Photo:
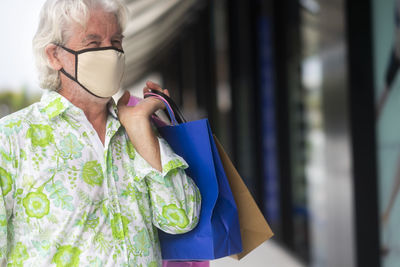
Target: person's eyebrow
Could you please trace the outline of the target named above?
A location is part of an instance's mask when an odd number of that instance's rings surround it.
[[[101,37],[99,35],[95,34],[89,34],[85,36],[85,37],[82,41],[82,43],[85,43],[89,41],[97,41],[101,40]]]

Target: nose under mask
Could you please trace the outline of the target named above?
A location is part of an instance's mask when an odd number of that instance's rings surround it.
[[[125,67],[125,56],[123,50],[113,47],[107,47],[93,48],[76,51],[63,46],[59,46],[66,51],[75,55],[75,77],[68,73],[62,68],[60,71],[69,78],[79,84],[80,86],[93,95],[100,98],[107,98],[117,93],[120,87]]]

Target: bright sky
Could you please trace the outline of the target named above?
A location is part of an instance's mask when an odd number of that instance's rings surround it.
[[[34,64],[31,45],[33,37],[37,28],[40,9],[45,0],[2,0],[0,3],[0,32],[1,36],[0,51],[0,92],[6,88],[16,90],[24,86],[28,87],[28,91],[39,92],[36,70]]]

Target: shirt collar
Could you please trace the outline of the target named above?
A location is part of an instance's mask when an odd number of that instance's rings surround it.
[[[64,97],[58,93],[54,91],[46,91],[43,95],[40,102],[42,107],[40,110],[43,113],[47,115],[50,120],[62,114],[70,109],[79,109],[74,106],[71,102]],[[117,105],[112,97],[108,104],[108,109],[109,113],[114,119],[118,120],[118,112]]]
[[[74,105],[60,94],[54,91],[46,91],[43,95],[40,102],[42,107],[40,110],[43,113],[47,115],[47,116],[50,120],[62,114],[67,110],[72,107],[74,107]]]
[[[108,106],[109,114],[111,114],[113,118],[118,120],[118,111],[117,106],[113,98],[112,97],[108,103]]]

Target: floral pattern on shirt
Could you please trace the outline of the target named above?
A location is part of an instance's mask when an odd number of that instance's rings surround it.
[[[105,144],[103,145],[82,111],[56,92],[46,92],[40,102],[0,120],[0,261],[5,260],[9,266],[161,266],[161,255],[156,227],[168,233],[184,233],[194,228],[198,222],[201,198],[198,190],[191,178],[185,175],[186,162],[172,151],[164,139],[159,138],[162,167],[162,173],[154,169],[136,152],[127,135],[117,118],[115,103],[110,103]]]

